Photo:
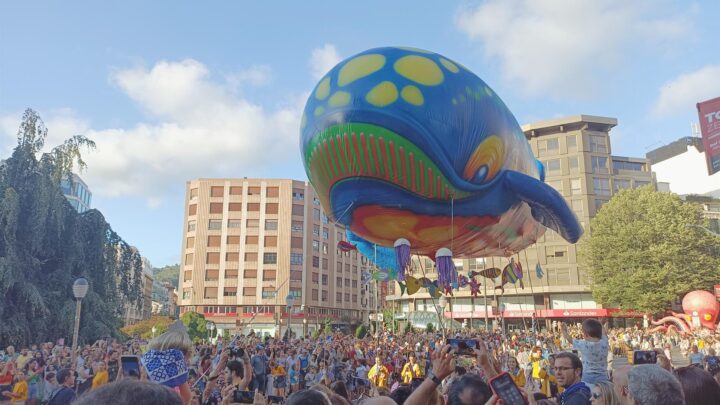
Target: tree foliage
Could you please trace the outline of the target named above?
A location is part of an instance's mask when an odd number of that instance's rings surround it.
[[[75,306],[71,288],[73,281],[79,277],[87,278],[91,287],[83,302],[80,331],[80,341],[90,341],[109,335],[118,336],[125,302],[141,304],[142,267],[140,253],[116,234],[98,211],[92,210],[78,215],[60,191],[60,180],[70,175],[74,165],[85,166],[80,153],[83,147],[94,148],[93,142],[79,135],[46,153],[41,153],[44,147],[47,131],[40,117],[29,108],[25,113],[18,134],[18,144],[11,156],[0,164],[0,298],[0,342],[19,345],[71,336]]]
[[[172,284],[177,288],[179,279],[179,264],[173,264],[175,265],[170,265],[159,268],[153,268],[154,277],[154,281],[159,284],[166,282],[170,282]]]
[[[180,318],[185,326],[190,337],[194,341],[197,339],[206,339],[208,336],[208,331],[206,328],[206,320],[204,315],[194,312],[185,312]]]
[[[606,306],[640,310],[652,313],[662,312],[679,296],[696,289],[710,289],[720,278],[720,261],[717,254],[718,240],[696,226],[705,226],[701,207],[695,204],[683,202],[676,194],[656,192],[650,187],[622,190],[602,207],[590,224],[590,234],[583,239],[580,246],[580,264],[588,269],[593,296],[598,302]]]
[[[360,325],[356,328],[355,333],[355,337],[359,339],[360,339],[364,338],[367,333],[367,327],[364,325]]]
[[[129,336],[139,335],[141,338],[148,339],[152,337],[152,327],[155,326],[156,328],[155,336],[159,336],[167,330],[171,324],[175,322],[172,318],[165,316],[154,316],[149,319],[143,320],[137,323],[123,327],[122,332]]]

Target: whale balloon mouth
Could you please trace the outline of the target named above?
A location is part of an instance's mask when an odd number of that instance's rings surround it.
[[[423,197],[435,200],[445,200],[466,198],[483,189],[499,170],[497,163],[481,164],[477,159],[468,163],[478,167],[472,178],[468,179],[457,176],[447,176],[435,161],[418,146],[410,140],[386,128],[371,124],[354,122],[330,126],[311,138],[305,147],[305,165],[309,179],[315,186],[321,197],[329,198],[329,190],[338,182],[351,178],[367,178],[381,180]]]

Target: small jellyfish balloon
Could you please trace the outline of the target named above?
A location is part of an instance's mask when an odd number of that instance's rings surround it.
[[[322,78],[309,97],[303,114],[300,145],[305,169],[326,213],[348,229],[348,239],[365,256],[402,278],[407,267],[407,244],[413,253],[433,257],[442,248],[448,248],[454,257],[463,258],[511,255],[534,243],[548,227],[556,231],[572,244],[580,238],[583,230],[561,195],[544,182],[543,166],[534,158],[528,142],[513,115],[494,91],[476,75],[458,63],[435,53],[413,48],[386,47],[368,50],[339,63]],[[451,259],[447,269],[438,266],[438,273],[453,274]],[[406,250],[396,254],[394,248]]]

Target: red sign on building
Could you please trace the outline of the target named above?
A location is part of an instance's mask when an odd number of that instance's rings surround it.
[[[714,99],[708,100],[697,104],[703,143],[704,146],[709,176],[720,171],[720,97]]]

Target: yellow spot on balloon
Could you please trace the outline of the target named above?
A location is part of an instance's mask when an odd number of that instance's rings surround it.
[[[455,98],[452,99],[452,104],[455,105],[457,105],[457,99]]]
[[[397,100],[398,96],[398,92],[396,87],[393,83],[388,81],[384,81],[377,85],[367,94],[366,98],[367,102],[375,106],[379,107],[383,107],[393,103]]]
[[[433,54],[433,52],[432,52],[418,48],[410,47],[398,47],[398,49],[402,49],[402,50],[420,53],[429,54]]]
[[[316,89],[315,93],[315,97],[319,100],[323,100],[328,97],[330,90],[330,78],[326,77],[319,83]]]
[[[452,62],[444,58],[440,58],[440,63],[448,70],[453,73],[458,73],[459,69],[457,65],[456,65]]]
[[[424,85],[437,85],[443,82],[444,78],[442,71],[434,61],[425,57],[416,55],[408,55],[397,60],[394,65],[394,68],[398,74],[408,79]]]
[[[329,106],[334,107],[340,107],[344,106],[348,104],[350,100],[350,93],[342,91],[338,91],[330,97],[328,102]]]
[[[460,94],[458,97],[459,101],[462,103],[463,103],[467,100],[466,99],[464,94]]]
[[[301,119],[301,129],[304,129],[306,125],[307,119],[307,118],[304,112]]]
[[[338,79],[338,85],[343,86],[351,83],[356,80],[367,76],[381,69],[385,64],[386,60],[384,55],[376,54],[369,54],[356,57],[349,61],[340,69]]]
[[[323,108],[325,107],[319,106],[315,108],[314,113],[315,116],[319,116],[324,113],[325,109]]]
[[[408,85],[403,88],[401,92],[401,97],[407,102],[413,105],[417,106],[421,106],[424,102],[424,98],[421,91],[416,86]]]

